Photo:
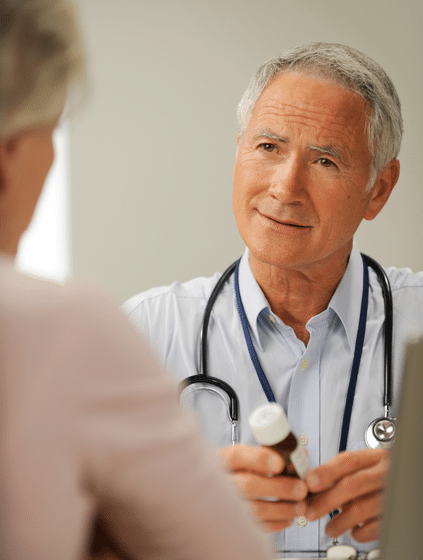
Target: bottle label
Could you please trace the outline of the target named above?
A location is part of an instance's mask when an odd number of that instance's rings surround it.
[[[296,448],[290,455],[290,459],[295,468],[298,475],[303,480],[311,470],[311,466],[310,466],[306,452],[302,446],[299,443]]]

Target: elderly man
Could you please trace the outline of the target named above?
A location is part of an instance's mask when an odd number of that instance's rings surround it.
[[[334,537],[363,551],[373,548],[380,532],[388,452],[384,449],[366,449],[365,432],[372,419],[384,416],[384,331],[385,311],[381,286],[374,271],[366,265],[352,239],[362,219],[373,220],[386,203],[399,177],[398,155],[402,133],[401,105],[391,80],[377,63],[353,48],[337,44],[315,43],[295,48],[267,62],[256,72],[238,107],[239,127],[234,174],[233,207],[238,229],[247,247],[234,273],[223,286],[211,314],[207,350],[209,375],[227,382],[238,395],[240,407],[239,445],[230,446],[231,432],[225,408],[219,408],[213,392],[196,391],[190,386],[182,394],[202,420],[204,435],[215,442],[232,477],[267,531],[275,533],[277,550],[296,556],[328,547]],[[205,306],[219,275],[150,290],[129,300],[124,307],[136,325],[144,333],[180,381],[199,373],[201,324]],[[253,408],[273,398],[285,408],[292,428],[306,448],[313,470],[305,480],[268,476],[282,471],[282,461],[268,449],[256,447],[247,420]],[[393,409],[397,403],[404,343],[410,333],[422,330],[423,277],[408,270],[386,269],[392,287],[394,308],[393,357]],[[340,428],[349,421],[344,411],[350,381],[357,373],[349,430]],[[336,509],[339,513],[330,520],[329,514]],[[315,496],[306,501],[308,490]]]

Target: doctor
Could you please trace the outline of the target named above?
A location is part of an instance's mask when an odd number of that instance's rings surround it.
[[[247,424],[250,411],[267,400],[249,354],[236,304],[234,275],[227,282],[217,300],[211,316],[208,338],[209,373],[229,383],[238,394],[240,405],[240,444],[231,447],[226,410],[216,405],[212,397],[187,396],[202,421],[205,436],[214,441],[233,480],[266,530],[275,534],[277,549],[298,555],[308,550],[325,550],[335,536],[363,551],[374,548],[380,532],[385,481],[389,463],[387,450],[365,448],[364,433],[370,421],[383,415],[384,306],[378,279],[370,268],[369,288],[363,282],[363,262],[352,237],[363,219],[373,220],[384,207],[398,179],[400,166],[397,158],[403,133],[400,103],[393,84],[381,67],[367,56],[344,45],[314,43],[291,50],[267,62],[255,74],[238,107],[239,130],[234,169],[233,208],[239,232],[247,247],[239,265],[239,288],[252,344],[276,399],[287,412],[291,427],[307,450],[313,469],[305,482],[286,478],[268,478],[282,470],[281,461],[273,452],[257,447]],[[199,372],[199,336],[204,308],[219,275],[149,290],[126,302],[126,311],[180,380]],[[423,299],[423,277],[410,271],[390,268],[388,272],[394,299],[394,409],[397,398],[404,340],[410,333],[422,329]],[[346,451],[338,454],[343,413],[355,348],[363,293],[369,296],[365,335]],[[308,490],[317,494],[310,503],[305,500]],[[329,513],[337,508],[341,512],[330,521]],[[277,496],[278,502],[262,499]]]

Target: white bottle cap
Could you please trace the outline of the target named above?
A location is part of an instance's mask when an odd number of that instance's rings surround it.
[[[291,430],[287,419],[283,409],[279,404],[272,402],[263,405],[254,410],[249,418],[249,423],[253,433],[258,443],[262,445],[273,445],[282,441],[287,437]]]

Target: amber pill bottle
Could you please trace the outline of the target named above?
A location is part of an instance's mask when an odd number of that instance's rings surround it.
[[[285,467],[281,474],[283,476],[298,477],[304,479],[311,469],[306,452],[298,442],[296,437],[291,431],[287,418],[283,409],[279,404],[272,402],[263,405],[254,410],[249,419],[249,423],[254,436],[260,445],[276,450],[283,458],[285,462]]]

